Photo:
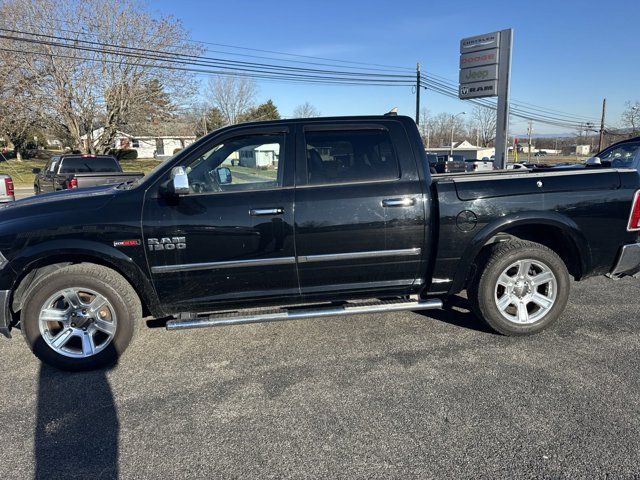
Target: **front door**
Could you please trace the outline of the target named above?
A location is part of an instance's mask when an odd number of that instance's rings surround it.
[[[425,210],[422,200],[422,191],[413,154],[402,126],[396,122],[381,122],[380,125],[349,125],[314,123],[307,126],[298,134],[295,209],[296,244],[301,291],[305,296],[334,292],[407,292],[414,286],[422,259],[425,234]]]
[[[293,232],[293,166],[289,145],[292,139],[286,128],[263,128],[247,127],[229,132],[197,150],[181,164],[188,171],[191,193],[174,198],[163,195],[160,188],[150,189],[145,200],[143,216],[144,239],[155,288],[167,311],[201,310],[222,303],[243,303],[268,297],[271,301],[299,296],[299,286],[296,272]]]

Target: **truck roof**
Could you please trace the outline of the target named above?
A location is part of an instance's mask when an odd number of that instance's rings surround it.
[[[226,129],[230,129],[239,127],[282,124],[308,123],[323,122],[346,122],[361,121],[365,122],[372,121],[384,121],[395,120],[403,123],[408,122],[414,123],[413,118],[403,115],[389,115],[386,114],[382,115],[343,116],[321,117],[297,118],[255,121],[226,126],[214,131],[217,132]]]

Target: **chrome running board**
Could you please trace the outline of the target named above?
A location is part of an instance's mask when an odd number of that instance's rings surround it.
[[[257,323],[283,321],[319,317],[338,316],[403,311],[442,309],[442,300],[436,300],[397,299],[395,300],[384,300],[369,302],[348,302],[338,305],[334,304],[286,307],[268,310],[238,311],[209,314],[205,316],[197,316],[181,315],[177,318],[168,320],[166,324],[166,330],[174,330],[222,326]]]

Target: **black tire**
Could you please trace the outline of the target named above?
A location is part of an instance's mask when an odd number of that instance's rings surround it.
[[[570,275],[564,262],[554,251],[543,245],[533,242],[518,240],[512,240],[490,246],[481,257],[477,265],[477,273],[467,289],[469,302],[475,314],[497,332],[509,336],[523,336],[538,333],[553,324],[564,311],[569,297],[570,289]],[[542,309],[532,313],[531,320],[535,319],[538,314],[540,318],[530,323],[522,324],[507,318],[509,311],[505,310],[503,315],[498,305],[500,288],[505,295],[504,287],[498,287],[501,274],[512,265],[521,260],[532,260],[535,264],[533,272],[537,266],[545,266],[555,276],[555,285],[548,284],[541,286],[524,285],[524,293],[537,293],[536,288],[552,288],[555,292],[555,299],[551,306],[544,308],[531,303],[525,306],[528,310],[530,307]],[[517,310],[513,314],[516,318],[519,314],[516,305],[509,305],[508,309]],[[528,312],[524,312],[523,318],[527,318]],[[523,294],[522,289],[518,293]]]
[[[22,332],[32,352],[43,362],[55,368],[70,371],[80,371],[97,369],[114,365],[128,346],[134,334],[137,320],[142,318],[142,309],[140,300],[135,291],[125,278],[113,270],[103,266],[89,263],[82,263],[65,266],[39,278],[32,284],[26,293],[20,318]],[[89,289],[103,296],[109,303],[117,319],[117,326],[111,340],[96,354],[82,358],[71,358],[54,350],[42,336],[39,326],[40,313],[46,301],[58,292],[68,288]]]

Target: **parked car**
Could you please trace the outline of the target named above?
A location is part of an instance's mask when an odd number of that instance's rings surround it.
[[[415,122],[410,117],[373,116],[363,117],[296,119],[241,124],[222,128],[189,146],[139,181],[21,199],[0,209],[0,331],[9,337],[18,324],[29,347],[43,361],[60,369],[79,370],[113,364],[126,349],[142,316],[165,318],[168,330],[264,322],[311,317],[441,308],[447,298],[465,290],[472,310],[498,333],[520,336],[540,332],[561,317],[569,298],[571,281],[606,274],[613,278],[640,273],[640,176],[633,170],[606,168],[583,171],[498,171],[480,175],[460,173],[432,176]],[[264,145],[278,146],[279,159],[250,156]],[[246,159],[242,174],[222,171],[231,157]]]
[[[7,174],[0,174],[0,203],[14,202],[15,198],[14,185],[11,176]]]
[[[140,172],[133,173],[123,172],[119,162],[115,157],[108,155],[69,154],[52,156],[43,169],[37,168],[32,169],[35,175],[34,182],[34,194],[39,194],[75,188],[85,188],[98,185],[117,184],[141,178],[144,174]]]
[[[494,170],[494,163],[487,157],[485,157],[481,160],[476,160],[470,159],[466,160],[466,167],[467,171],[489,171]]]
[[[459,155],[441,155],[433,153],[426,153],[427,157],[432,173],[453,173],[466,171],[466,164],[463,157]]]
[[[526,170],[527,168],[525,164],[521,163],[509,163],[506,165],[506,169],[509,170]]]

